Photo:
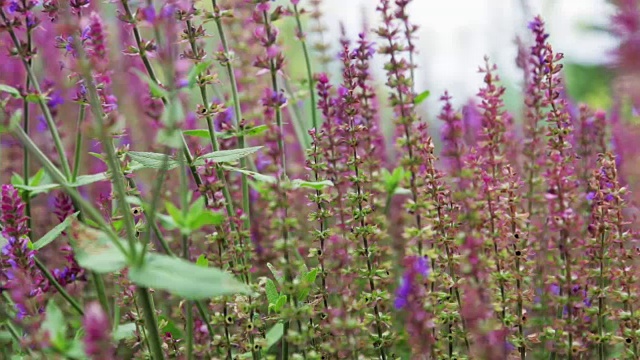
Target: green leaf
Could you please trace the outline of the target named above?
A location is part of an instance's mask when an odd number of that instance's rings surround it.
[[[184,119],[185,112],[182,103],[179,99],[176,99],[165,105],[165,110],[162,115],[161,122],[165,125],[167,130],[176,130],[178,133],[176,125]]]
[[[19,90],[15,88],[4,84],[0,84],[0,92],[4,92],[9,94],[10,95],[14,98],[20,98],[21,95],[20,94]]]
[[[6,128],[2,129],[2,132],[9,131],[13,131],[17,128],[21,127],[22,121],[22,111],[23,110],[19,109],[15,111],[14,112],[12,116],[11,116],[9,120],[9,124],[8,128]]]
[[[209,261],[204,254],[201,254],[196,261],[196,265],[206,268],[209,267]]]
[[[60,236],[71,224],[74,218],[76,218],[79,213],[79,211],[67,217],[62,223],[61,223],[56,226],[48,232],[42,237],[34,243],[33,242],[32,249],[35,250],[39,250],[52,242]]]
[[[302,301],[306,300],[309,294],[311,287],[314,283],[316,279],[318,273],[318,269],[313,269],[305,274],[303,278],[303,285],[299,290],[297,295],[298,301],[302,302]]]
[[[211,225],[215,226],[222,225],[224,221],[225,217],[222,213],[213,212],[208,209],[200,214],[197,218],[188,221],[188,226],[189,230],[194,231],[201,229],[202,227]]]
[[[191,88],[196,84],[198,76],[202,73],[206,71],[212,64],[212,62],[210,61],[202,61],[204,62],[197,63],[190,71],[187,76],[188,84],[189,88]]]
[[[45,168],[41,168],[35,175],[30,178],[29,183],[30,184],[36,186],[40,184],[44,178],[46,173],[44,169]]]
[[[163,227],[167,230],[174,230],[178,228],[179,227],[178,225],[172,217],[164,214],[157,214],[156,216],[160,221]]]
[[[269,279],[268,279],[265,285],[265,289],[269,305],[270,304],[275,304],[277,301],[279,297],[279,293],[275,284],[273,280]]]
[[[158,98],[165,98],[168,96],[168,92],[149,77],[148,75],[137,69],[134,69],[134,71],[138,76],[142,80],[148,85],[151,93],[153,97]]]
[[[82,267],[100,273],[111,273],[120,270],[126,266],[127,260],[124,254],[113,244],[105,233],[99,230],[91,228],[83,224],[76,220],[72,220],[70,235],[74,249],[77,262]],[[120,243],[124,245],[122,241]]]
[[[428,90],[426,90],[421,93],[414,98],[414,103],[415,105],[419,105],[427,99],[430,95],[430,91]]]
[[[83,251],[76,251],[76,260],[81,267],[88,269],[100,274],[112,273],[120,270],[126,266],[127,260],[125,256],[113,245],[107,245],[105,248],[101,249],[96,253],[90,253]]]
[[[36,186],[33,186],[29,185],[29,186],[21,184],[14,184],[14,187],[24,191],[28,191],[32,194],[47,193],[50,191],[61,187],[60,184],[48,184]]]
[[[140,198],[133,196],[126,196],[126,198],[125,198],[127,202],[128,203],[132,205],[139,206],[143,206],[142,200]]]
[[[176,339],[182,339],[183,337],[183,333],[181,329],[177,326],[175,324],[172,320],[163,315],[159,315],[158,317],[159,321],[160,324],[164,323],[164,326],[161,327],[163,333],[169,332],[175,340]]]
[[[318,273],[318,269],[316,268],[306,274],[305,279],[305,280],[308,284],[312,284],[315,283]]]
[[[189,224],[193,221],[195,220],[204,212],[205,208],[205,197],[201,197],[191,204],[187,212],[187,216],[185,220],[187,224]]]
[[[282,272],[277,270],[271,263],[267,263],[267,266],[275,278],[277,283],[279,284],[283,284],[283,281],[284,277]]]
[[[24,179],[19,174],[15,173],[13,173],[11,179],[11,184],[14,185],[19,185],[24,184]]]
[[[53,300],[50,300],[47,304],[45,314],[45,319],[41,326],[49,335],[49,340],[55,349],[62,351],[66,350],[66,340],[65,336],[66,332],[66,326],[63,313]]]
[[[280,310],[285,306],[287,300],[287,296],[285,295],[280,295],[280,296],[276,302],[274,309],[276,313],[281,311]]]
[[[266,334],[265,338],[267,342],[266,347],[264,350],[265,352],[267,351],[279,341],[282,337],[284,333],[284,327],[282,322],[275,324]]]
[[[202,138],[209,139],[209,133],[208,129],[193,129],[189,130],[184,130],[183,133],[184,135]],[[224,139],[223,135],[224,133],[215,132],[218,139]]]
[[[182,259],[163,255],[149,253],[142,266],[129,268],[129,279],[137,285],[152,288],[165,290],[173,294],[178,295],[190,300],[197,300],[210,298],[218,296],[229,295],[241,293],[250,294],[252,290],[241,282],[236,280],[234,276],[222,270],[215,268],[203,268],[195,264]]]
[[[156,141],[159,143],[170,147],[176,149],[180,148],[182,145],[182,139],[179,131],[171,129],[163,128],[158,131]]]
[[[88,185],[97,182],[106,180],[109,178],[109,174],[106,172],[94,174],[79,176],[75,182],[67,185],[73,187],[79,187]],[[36,186],[30,185],[28,186],[17,184],[13,186],[22,190],[28,191],[33,194],[46,193],[54,189],[60,188],[62,186],[59,184],[54,183],[50,184],[44,184]]]
[[[81,360],[88,359],[84,350],[84,342],[80,339],[72,339],[67,345],[67,350],[63,352],[65,356],[71,359],[83,359]]]
[[[165,154],[160,153],[146,152],[141,152],[129,151],[127,154],[131,160],[139,164],[145,168],[157,169],[161,169],[164,161],[165,161]],[[168,169],[176,168],[180,163],[172,157],[170,155],[167,162]]]
[[[269,127],[266,125],[260,125],[256,126],[244,129],[245,130],[241,132],[244,136],[256,136],[261,134],[267,131]]]
[[[227,170],[241,173],[250,177],[257,181],[266,183],[273,184],[277,183],[277,179],[274,176],[266,175],[251,171],[243,169],[227,166],[223,166],[223,168]]]
[[[173,203],[169,202],[165,202],[165,206],[168,213],[177,225],[182,228],[185,225],[184,222],[182,211],[176,207]]]
[[[0,331],[0,344],[5,345],[9,344],[10,343],[13,341],[13,337],[9,331]]]
[[[269,329],[265,335],[266,347],[262,349],[262,354],[266,354],[272,347],[278,343],[284,334],[284,326],[282,322],[279,322]],[[244,359],[252,359],[252,352],[248,352],[239,355],[239,358]]]
[[[218,151],[203,155],[194,161],[194,165],[204,165],[205,161],[203,160],[211,160],[218,163],[223,162],[233,162],[252,154],[256,152],[262,148],[262,146],[252,147],[239,149],[223,150]]]
[[[240,135],[244,135],[246,137],[250,137],[259,135],[263,133],[268,129],[268,125],[259,125],[257,126],[248,128],[240,132],[234,131],[216,132],[216,137],[219,139],[227,139],[239,137]],[[183,133],[184,135],[197,137],[207,139],[209,139],[209,129],[193,129],[191,130],[184,130]]]
[[[299,179],[294,179],[291,183],[293,187],[293,189],[301,188],[308,188],[317,190],[321,190],[325,188],[334,186],[333,182],[329,180],[319,181],[306,181]]]
[[[136,324],[132,322],[128,322],[130,323],[119,324],[113,333],[113,339],[116,343],[122,340],[132,338],[135,336]]]
[[[410,189],[403,188],[401,187],[397,187],[394,192],[393,194],[396,195],[411,195],[412,193]]]
[[[382,178],[384,183],[385,189],[388,194],[394,194],[396,190],[400,184],[406,173],[402,167],[396,167],[391,174],[387,169],[383,169],[382,174]]]
[[[33,94],[27,94],[25,98],[26,101],[28,102],[35,103],[39,103],[43,101],[47,101],[49,99],[43,94],[37,94],[31,93]]]
[[[8,238],[7,240],[0,232],[0,248],[4,247],[8,242]]]

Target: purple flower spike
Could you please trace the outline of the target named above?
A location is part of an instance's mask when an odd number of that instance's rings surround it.
[[[91,358],[95,360],[110,360],[115,359],[113,352],[113,346],[111,343],[111,337],[110,332],[111,328],[108,317],[98,303],[94,302],[87,305],[83,321],[83,325],[85,332],[84,344],[86,354]]]

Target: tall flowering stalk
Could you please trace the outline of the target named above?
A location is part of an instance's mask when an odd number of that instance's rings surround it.
[[[566,339],[566,346],[559,346],[561,350],[568,359],[573,359],[577,345],[574,341],[576,335],[574,309],[575,296],[573,288],[576,284],[575,273],[575,261],[573,248],[576,242],[575,231],[580,222],[574,206],[577,199],[577,183],[575,171],[575,155],[571,149],[570,140],[572,133],[572,128],[566,102],[559,98],[562,90],[561,79],[558,75],[562,68],[561,61],[563,57],[562,53],[554,53],[550,44],[546,44],[544,59],[544,87],[545,95],[542,104],[550,108],[546,117],[548,125],[547,129],[548,141],[547,146],[549,153],[547,159],[547,168],[544,174],[547,190],[545,196],[547,203],[549,233],[547,247],[542,249],[542,254],[546,254],[550,250],[557,254],[563,270],[556,276],[557,282],[561,285],[559,291],[561,298],[561,308],[558,312],[563,320],[559,339]],[[536,18],[532,26],[539,26],[540,19]],[[562,307],[566,308],[566,320],[563,314]]]
[[[397,117],[396,124],[398,132],[402,136],[398,141],[399,146],[405,151],[400,164],[408,171],[410,180],[409,186],[412,196],[412,203],[407,206],[411,209],[418,201],[418,194],[417,175],[420,164],[415,156],[415,149],[418,141],[414,135],[414,125],[418,120],[414,106],[414,99],[415,95],[412,89],[412,80],[410,74],[412,66],[402,55],[408,48],[402,42],[399,35],[401,31],[397,23],[398,16],[392,7],[390,0],[381,0],[376,10],[382,15],[383,24],[376,31],[380,38],[384,40],[385,44],[379,47],[378,51],[390,58],[386,67],[388,80],[387,85],[393,90],[388,97]],[[406,232],[411,242],[415,242],[419,255],[423,255],[424,239],[419,235],[423,225],[421,211],[410,210],[415,219],[415,228],[409,228]],[[408,2],[402,1],[404,7]]]
[[[421,199],[425,205],[425,214],[430,219],[429,223],[438,247],[444,250],[442,261],[445,266],[445,271],[434,269],[434,275],[440,278],[439,282],[443,288],[438,290],[435,286],[435,280],[431,285],[431,292],[434,297],[434,301],[444,305],[435,308],[434,313],[439,313],[439,320],[445,324],[446,351],[449,357],[453,356],[456,335],[466,332],[464,322],[461,317],[462,305],[461,293],[458,284],[460,277],[460,265],[457,259],[459,252],[459,247],[455,240],[454,227],[452,223],[457,216],[457,207],[451,203],[451,187],[444,182],[444,173],[436,168],[436,159],[432,138],[428,136],[426,123],[422,123],[418,125],[419,139],[418,155],[424,165],[420,168],[420,178],[424,177],[424,185],[421,189]],[[451,96],[446,92],[440,99],[444,102],[439,118],[445,122],[444,136],[446,143],[443,156],[450,157],[452,167],[450,171],[454,174],[459,174],[462,169],[462,145],[457,142],[461,140],[457,127],[459,123],[459,115],[452,109]],[[467,337],[464,333],[462,337],[465,345],[469,349],[469,342]]]
[[[481,213],[483,202],[477,200],[484,189],[479,181],[470,181],[481,178],[481,168],[482,156],[473,150],[466,156],[465,167],[459,176],[458,183],[458,190],[454,194],[454,200],[460,202],[461,210],[458,216],[458,221],[465,230],[457,235],[460,246],[460,253],[464,260],[461,271],[468,280],[462,290],[462,303],[461,316],[471,336],[469,353],[476,358],[489,360],[493,356],[500,359],[505,358],[508,351],[507,330],[503,325],[500,316],[496,320],[495,311],[490,306],[492,297],[487,287],[492,283],[488,270],[491,266],[491,251],[486,251],[482,231],[483,219]]]
[[[498,285],[500,301],[499,305],[501,314],[500,318],[504,321],[508,311],[507,306],[505,278],[503,278],[504,260],[500,254],[505,247],[505,239],[499,238],[500,234],[508,234],[500,228],[506,224],[500,220],[502,214],[506,212],[500,191],[504,180],[502,171],[507,164],[503,146],[505,142],[506,124],[502,98],[506,88],[498,85],[499,78],[495,73],[497,69],[496,65],[491,66],[485,57],[485,66],[481,71],[484,75],[485,85],[478,94],[481,99],[480,109],[482,110],[482,132],[478,149],[480,157],[480,178],[482,186],[481,196],[486,210],[485,218],[489,225],[489,234],[488,239],[493,249],[496,272],[494,276]]]
[[[337,92],[340,97],[339,106],[340,111],[339,116],[342,123],[340,127],[343,132],[344,141],[349,153],[347,164],[352,172],[350,179],[352,191],[346,194],[345,203],[351,206],[351,217],[349,226],[352,230],[351,240],[356,243],[360,237],[363,246],[358,251],[364,260],[366,267],[358,269],[359,275],[368,281],[369,292],[364,292],[363,296],[372,302],[377,338],[374,342],[374,347],[378,349],[382,360],[387,358],[387,348],[392,346],[388,339],[383,338],[383,320],[386,316],[380,310],[380,305],[385,302],[386,295],[375,287],[384,269],[376,262],[371,260],[379,257],[379,248],[375,243],[379,230],[376,224],[372,220],[372,209],[370,203],[371,193],[365,190],[371,178],[362,168],[363,163],[360,144],[366,134],[366,125],[361,124],[362,119],[358,102],[355,92],[358,86],[358,80],[354,60],[356,54],[350,51],[349,46],[345,45],[341,54],[341,58],[343,65],[343,84]],[[368,321],[364,321],[367,326]]]
[[[527,203],[527,212],[531,220],[528,226],[535,239],[541,235],[535,233],[536,229],[541,227],[544,207],[540,206],[545,200],[538,194],[544,180],[541,175],[544,164],[543,152],[544,148],[544,128],[542,124],[545,119],[544,113],[545,107],[543,103],[545,94],[545,86],[544,82],[546,58],[548,52],[547,41],[549,35],[545,32],[544,23],[541,18],[537,18],[528,25],[534,37],[534,42],[527,55],[523,55],[520,64],[525,74],[525,108],[524,145],[523,150],[524,160],[523,164],[525,187],[525,192],[524,198]]]

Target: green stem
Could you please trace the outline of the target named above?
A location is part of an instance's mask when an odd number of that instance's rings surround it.
[[[58,291],[65,301],[67,301],[76,312],[80,315],[84,315],[84,312],[82,308],[76,301],[58,282],[55,278],[49,271],[43,263],[37,258],[35,258],[35,263],[38,268],[44,276],[54,287]]]
[[[314,83],[313,75],[309,53],[304,34],[300,18],[300,14],[298,9],[297,4],[294,4],[294,10],[297,27],[304,56],[306,68],[308,85],[309,89],[311,105],[310,103],[310,109],[313,129],[317,129],[318,125],[316,107]]]
[[[606,309],[605,305],[605,299],[602,293],[605,287],[604,271],[605,241],[605,231],[602,231],[600,238],[599,279],[598,284],[599,288],[598,305],[598,319],[597,324],[598,328],[598,332],[600,340],[598,344],[598,359],[603,360],[606,358],[605,353],[605,343],[603,338],[604,332],[605,313]]]
[[[7,320],[4,325],[8,328],[7,329],[11,335],[18,344],[19,346],[21,343],[21,336],[18,331],[15,327],[10,321],[11,320]],[[31,353],[31,349],[27,349],[29,353]]]
[[[33,239],[31,212],[31,197],[30,192],[26,191],[24,193],[23,200],[25,204],[25,215],[27,219],[28,237]],[[30,178],[29,157],[29,153],[23,147],[23,178],[25,187],[29,185]],[[23,98],[23,128],[25,133],[29,134],[29,103]],[[31,53],[31,34],[30,30],[27,30],[27,52]],[[29,92],[30,83],[30,79],[27,77],[25,84],[25,91]],[[29,67],[33,64],[30,58],[27,62]]]
[[[193,301],[186,301],[185,303],[186,331],[186,335],[187,339],[186,344],[187,352],[186,356],[187,360],[192,360],[193,358],[194,335],[193,334],[194,327],[193,312]]]
[[[152,308],[150,295],[148,289],[143,287],[138,287],[137,290],[138,297],[141,302],[142,310],[145,323],[145,327],[147,331],[147,338],[149,341],[149,346],[154,360],[160,360],[164,359],[163,351],[161,346],[162,342],[158,330],[158,326],[155,315]]]
[[[82,123],[84,119],[85,115],[85,105],[81,103],[79,111],[76,128],[76,134],[74,154],[74,165],[71,180],[72,183],[75,182],[78,176],[80,168],[81,154],[83,137],[82,130]]]
[[[91,278],[92,276],[94,286],[100,303],[102,307],[106,314],[111,315],[110,307],[103,278],[99,274],[95,272],[91,272]]]
[[[301,146],[306,149],[311,146],[310,141],[310,137],[307,130],[305,132],[304,125],[301,120],[302,116],[299,110],[297,105],[293,105],[287,107],[289,115],[291,116],[292,122],[297,139]],[[281,77],[282,82],[284,89],[288,96],[292,99],[292,103],[295,104],[298,102],[289,82],[285,77]]]
[[[135,322],[137,332],[141,334],[149,354],[153,352],[150,343],[152,341],[147,334],[147,324],[145,320],[144,326],[139,326],[138,322]],[[133,302],[135,309],[137,317],[139,318],[141,313],[136,297],[134,297]],[[154,312],[152,303],[152,299],[150,298],[150,312]],[[147,314],[143,313],[143,317]],[[150,297],[150,293],[149,296]]]

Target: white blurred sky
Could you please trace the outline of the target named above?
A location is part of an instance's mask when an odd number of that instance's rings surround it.
[[[515,65],[516,48],[514,41],[516,35],[527,35],[527,22],[535,15],[541,14],[547,23],[554,49],[558,52],[564,52],[567,60],[588,63],[604,63],[608,52],[615,44],[614,40],[603,32],[586,31],[585,26],[606,26],[614,8],[604,0],[414,0],[411,9],[412,21],[420,26],[418,48],[420,52],[418,56],[417,91],[429,89],[432,94],[428,107],[433,110],[431,106],[446,88],[453,94],[458,103],[475,94],[481,83],[481,77],[477,72],[478,65],[482,65],[484,55],[488,55],[500,68],[500,73],[505,81],[515,85],[520,83],[521,76]],[[363,8],[372,24],[377,23],[379,17],[375,11],[377,0],[324,0],[325,21],[333,34],[328,39],[337,39],[340,21],[344,22],[350,35],[355,36],[361,28]],[[527,10],[523,11],[523,3]]]

